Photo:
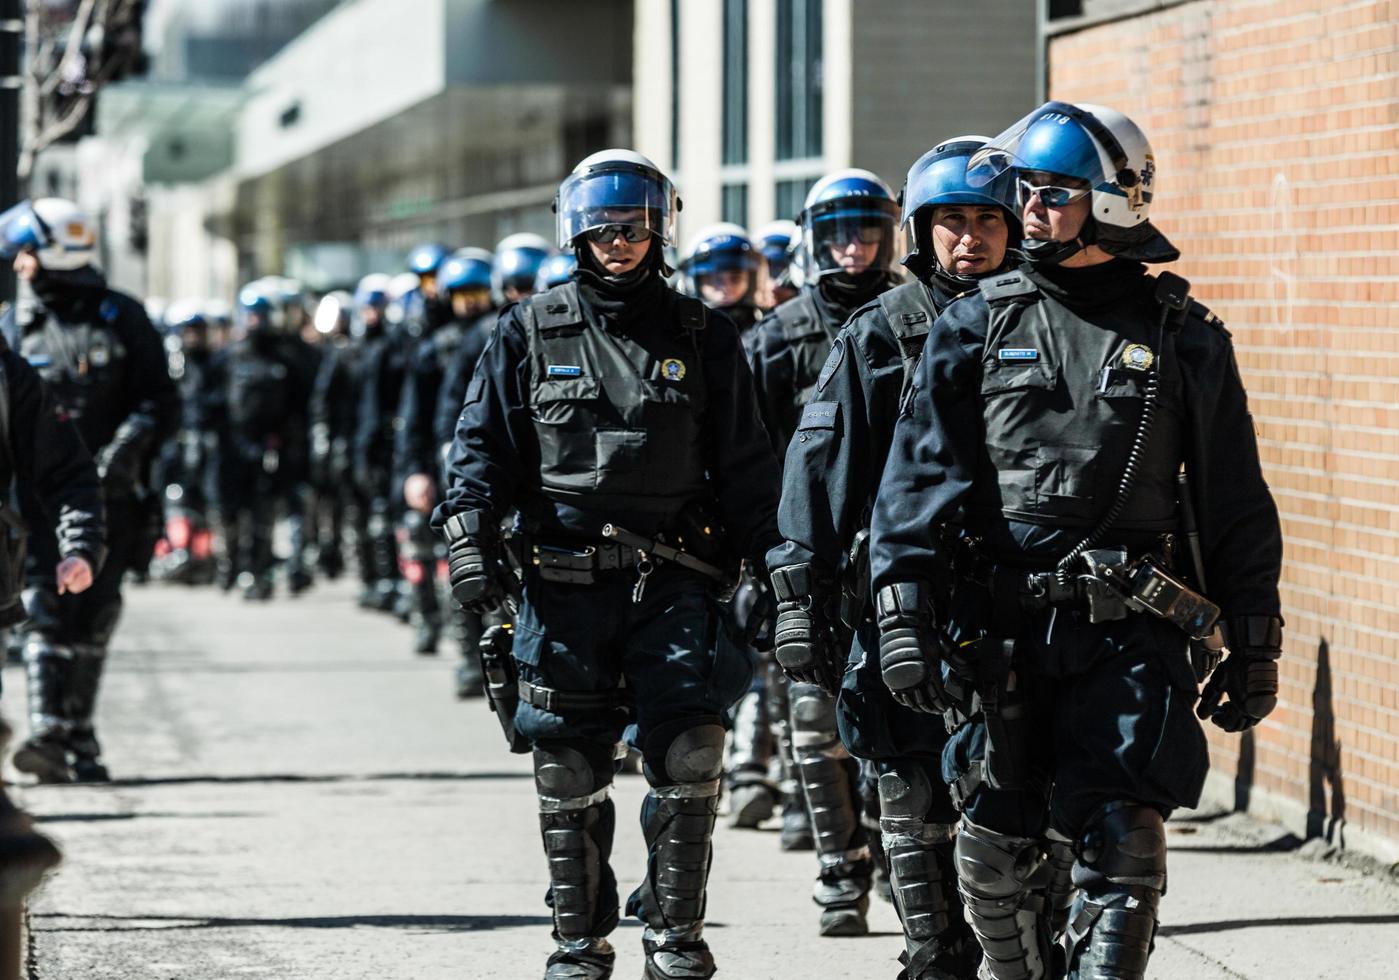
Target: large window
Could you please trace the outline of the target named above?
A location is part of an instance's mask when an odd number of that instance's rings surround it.
[[[748,0],[724,0],[723,13],[723,83],[722,163],[728,165],[748,163],[748,117],[747,106],[748,72],[747,44]]]
[[[816,181],[815,177],[780,180],[775,184],[775,207],[774,214],[776,218],[795,220],[802,210],[807,193]]]
[[[731,222],[746,227],[748,223],[748,185],[744,183],[725,183],[721,190],[721,219],[726,222]]]
[[[680,48],[680,27],[681,5],[680,0],[670,0],[670,54],[671,112],[671,168],[674,173],[680,166],[681,96]]]
[[[822,112],[823,104],[822,40],[822,0],[777,0],[776,71],[776,159],[787,160],[820,157],[823,153]]]

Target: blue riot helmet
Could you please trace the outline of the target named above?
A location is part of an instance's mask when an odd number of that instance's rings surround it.
[[[801,234],[800,228],[795,222],[788,220],[777,220],[763,226],[757,230],[753,236],[754,244],[766,262],[769,277],[774,280],[779,279],[786,271],[791,261]]]
[[[712,307],[721,309],[754,301],[762,257],[755,248],[745,229],[733,223],[719,223],[704,228],[692,240],[680,260],[680,270],[687,282],[687,291],[699,297]]]
[[[438,285],[443,294],[458,291],[490,290],[492,286],[494,257],[485,249],[469,247],[454,252],[442,262],[437,271]]]
[[[898,206],[889,185],[868,170],[848,169],[828,175],[817,182],[809,192],[799,219],[803,241],[802,254],[806,282],[813,283],[830,274],[860,275],[873,270],[896,275]]]
[[[528,233],[513,234],[500,241],[496,248],[493,273],[493,285],[499,301],[515,301],[533,292],[540,268],[554,251],[547,241],[539,235]]]
[[[418,246],[411,251],[408,257],[407,264],[408,271],[420,276],[435,276],[439,268],[450,253],[447,247],[439,243],[427,243]]]
[[[94,220],[74,202],[58,198],[44,198],[21,202],[0,215],[0,258],[11,261],[22,251],[32,251],[43,269],[55,272],[72,272],[91,265],[96,259],[97,234]]]
[[[565,253],[559,253],[551,256],[542,263],[538,272],[534,286],[534,292],[541,292],[569,281],[577,267],[577,258],[573,254]]]
[[[1050,101],[1039,107],[994,139],[968,160],[968,181],[975,185],[986,185],[1008,174],[1014,182],[1017,207],[1023,217],[1033,199],[1045,207],[1060,208],[1086,197],[1092,198],[1088,215],[1076,238],[1065,243],[1026,238],[1023,248],[1034,262],[1058,263],[1093,243],[1109,254],[1144,262],[1172,262],[1180,253],[1148,220],[1155,189],[1156,166],[1151,146],[1138,126],[1123,114],[1103,106]]]
[[[962,136],[940,143],[917,160],[910,169],[900,196],[902,207],[901,225],[907,234],[912,248],[903,263],[916,275],[923,277],[941,272],[958,279],[956,269],[941,269],[932,238],[932,218],[937,206],[994,207],[1002,213],[1007,224],[1007,242],[1018,242],[1020,237],[1018,214],[1014,201],[1013,181],[1009,174],[975,185],[969,181],[967,169],[970,158],[988,144],[988,138],[980,136]],[[997,270],[987,267],[976,272],[977,276]],[[970,279],[953,284],[966,287]]]
[[[270,295],[251,283],[240,291],[238,299],[239,321],[245,333],[250,334],[274,330],[280,326],[280,309]]]
[[[624,149],[611,149],[596,153],[584,159],[561,184],[554,203],[559,247],[565,249],[582,249],[581,237],[589,233],[600,242],[624,233],[629,241],[640,242],[654,235],[663,246],[674,244],[675,221],[682,204],[671,182],[652,161],[635,151]]]
[[[382,311],[389,301],[389,291],[391,287],[391,277],[381,273],[373,273],[362,278],[356,288],[354,296],[354,304],[356,308],[375,307]]]

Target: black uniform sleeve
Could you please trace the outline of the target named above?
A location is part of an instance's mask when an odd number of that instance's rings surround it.
[[[358,395],[358,404],[352,444],[353,465],[360,481],[367,483],[370,479],[372,446],[383,424],[380,414],[380,389],[382,382],[383,361],[386,355],[387,344],[382,341],[368,345],[362,358],[361,369],[361,385]]]
[[[539,473],[539,453],[529,418],[527,397],[528,345],[517,307],[503,317],[486,345],[467,390],[445,466],[447,485],[444,498],[433,514],[432,527],[440,533],[446,519],[461,513],[480,512],[493,524],[519,504],[522,475]]]
[[[466,333],[442,382],[434,411],[433,424],[434,446],[438,448],[448,445],[453,440],[457,421],[461,414],[467,389],[476,369],[477,364],[493,330],[497,317],[489,316],[477,321]]]
[[[784,543],[768,554],[770,568],[809,562],[827,577],[842,571],[846,547],[870,519],[868,509],[879,480],[897,411],[903,372],[899,351],[889,347],[881,332],[867,328],[864,318],[879,317],[879,312],[867,311],[841,331],[832,347],[817,388],[796,426],[796,434],[787,447],[782,498],[777,519]]]
[[[60,556],[83,556],[97,571],[105,559],[105,530],[103,497],[95,466],[76,429],[66,417],[61,417],[32,367],[12,350],[6,349],[0,355],[7,383],[9,406],[9,445],[17,478],[32,487],[46,518],[52,522]]]
[[[393,472],[399,484],[410,475],[421,473],[436,473],[436,467],[432,465],[433,454],[431,445],[434,404],[431,393],[435,390],[436,355],[431,341],[424,341],[417,349],[405,377],[398,407],[398,417],[401,421],[395,432]]]
[[[1192,319],[1180,336],[1181,370],[1186,381],[1189,430],[1185,461],[1194,499],[1210,598],[1222,607],[1225,617],[1280,615],[1278,586],[1282,559],[1282,535],[1277,510],[1261,470],[1254,425],[1229,336],[1222,329]]]
[[[782,458],[797,427],[797,418],[791,394],[794,385],[791,359],[780,316],[770,315],[753,328],[756,337],[749,351],[753,374],[756,402],[760,416],[778,458]]]
[[[873,511],[871,543],[871,578],[875,589],[894,584],[938,578],[944,571],[936,529],[956,513],[972,486],[980,451],[982,423],[977,394],[980,373],[979,360],[985,337],[987,309],[979,293],[949,305],[933,326],[897,425]]]
[[[751,372],[734,323],[722,314],[711,312],[703,338],[708,411],[707,426],[714,447],[711,471],[721,515],[740,555],[764,563],[767,552],[779,543],[776,525],[776,513],[781,484],[779,463],[759,415]]]

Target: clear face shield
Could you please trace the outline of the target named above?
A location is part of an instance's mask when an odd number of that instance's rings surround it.
[[[897,206],[891,201],[846,199],[822,206],[804,217],[801,255],[805,262],[806,280],[811,283],[827,275],[840,274],[856,277],[872,270],[895,274],[896,258],[902,252],[901,237],[897,224]]]
[[[727,251],[695,257],[686,266],[685,273],[690,285],[690,291],[708,305],[721,309],[738,305],[754,303],[762,285],[762,263],[760,254],[749,251]]]
[[[606,167],[570,175],[560,187],[556,201],[556,215],[560,248],[571,248],[578,237],[589,232],[605,241],[613,240],[618,233],[624,234],[629,242],[641,242],[654,235],[665,245],[674,245],[675,214],[677,210],[676,193],[670,181],[647,168],[620,162]]]
[[[40,250],[50,243],[51,235],[47,226],[38,215],[29,201],[24,201],[12,207],[0,215],[0,257],[7,261],[13,260],[19,253],[27,249]]]
[[[1115,173],[1117,168],[1089,133],[1103,128],[1095,118],[1069,103],[1049,102],[1030,113],[970,156],[967,163],[966,182],[973,188],[992,190],[1004,188],[1021,214],[1028,200],[1037,194],[1047,206],[1062,207],[1088,194]]]

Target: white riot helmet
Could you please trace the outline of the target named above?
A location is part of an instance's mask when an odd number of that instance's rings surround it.
[[[968,183],[989,184],[1012,170],[1020,209],[1036,193],[1046,205],[1061,206],[1091,193],[1091,217],[1076,241],[1062,243],[1026,240],[1023,247],[1033,261],[1059,262],[1093,243],[1111,254],[1144,262],[1172,262],[1180,253],[1148,220],[1155,189],[1156,165],[1150,144],[1138,126],[1122,113],[1104,106],[1048,101],[975,153],[968,162]]]
[[[51,271],[74,271],[92,265],[96,257],[97,237],[96,224],[90,215],[72,202],[61,198],[43,198],[38,200],[21,202],[0,216],[0,256],[10,260],[23,250],[33,250],[42,268]]]
[[[655,235],[663,246],[675,245],[675,221],[682,204],[672,183],[652,161],[632,149],[609,149],[591,155],[578,164],[561,185],[555,199],[559,247],[566,249],[579,245],[578,238],[588,232],[602,233],[624,229],[629,240],[645,240],[646,234]]]

